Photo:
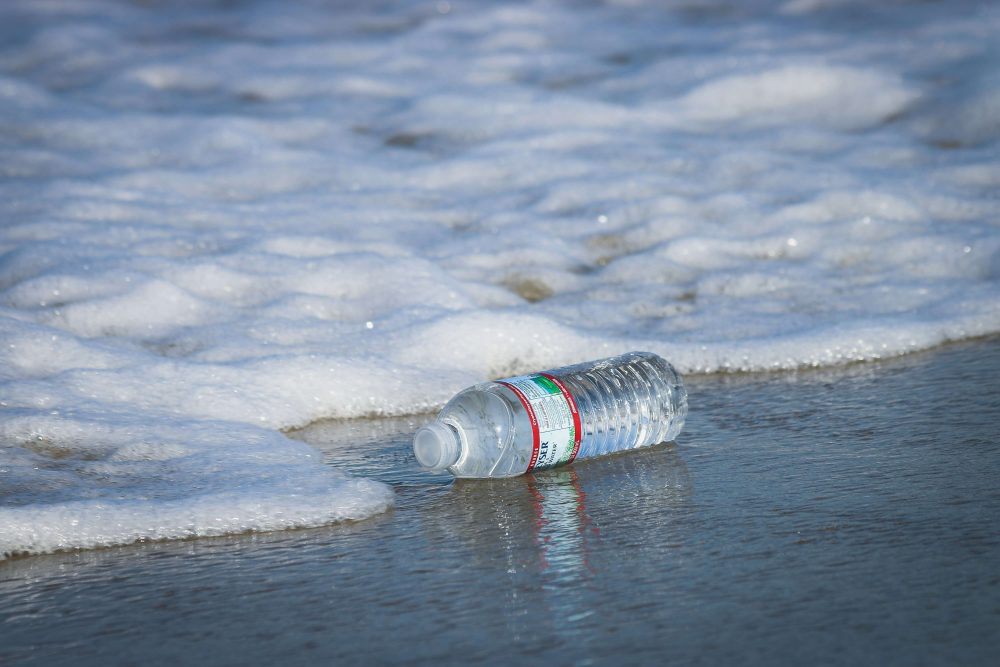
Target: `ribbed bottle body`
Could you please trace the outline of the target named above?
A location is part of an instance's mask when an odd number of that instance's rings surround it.
[[[577,458],[586,458],[673,440],[680,433],[687,415],[687,393],[680,376],[671,364],[653,353],[635,352],[596,362],[552,370],[550,374],[562,380],[576,401],[583,430]]]
[[[441,410],[436,423],[420,428],[414,438],[414,453],[425,467],[436,470],[447,469],[457,477],[505,477],[596,456],[672,440],[681,432],[687,412],[687,394],[680,376],[670,364],[653,353],[635,352],[611,358],[477,385],[459,393]]]

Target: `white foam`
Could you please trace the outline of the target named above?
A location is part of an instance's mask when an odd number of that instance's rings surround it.
[[[687,122],[702,122],[716,125],[733,123],[756,126],[781,126],[793,121],[847,130],[871,127],[902,111],[916,99],[916,93],[905,85],[898,76],[890,76],[866,69],[837,66],[798,64],[722,77],[702,84],[676,102]]]
[[[474,2],[437,6],[405,1],[376,10],[248,2],[231,8],[141,7],[97,0],[76,6],[11,0],[0,12],[0,144],[0,553],[30,552],[361,519],[392,505],[388,486],[346,477],[279,431],[321,419],[431,411],[473,381],[641,349],[660,352],[685,372],[785,369],[877,359],[1000,330],[1000,150],[995,7],[892,6],[875,11],[859,1],[742,3],[730,15],[673,3],[506,6]]]
[[[273,432],[235,424],[145,416],[141,422],[134,421],[135,411],[114,415],[75,410],[68,413],[17,410],[3,422],[1,434],[5,441],[3,502],[0,512],[0,554],[36,553],[70,548],[108,546],[142,540],[166,539],[307,526],[366,517],[393,505],[393,491],[379,482],[351,478],[319,464],[320,453]]]

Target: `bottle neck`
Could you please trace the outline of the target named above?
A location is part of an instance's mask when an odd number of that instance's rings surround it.
[[[444,470],[457,462],[461,454],[461,443],[459,435],[453,426],[436,420],[416,430],[414,435],[413,444],[413,450],[418,463],[425,468],[436,471]]]

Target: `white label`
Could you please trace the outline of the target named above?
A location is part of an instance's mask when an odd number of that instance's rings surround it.
[[[527,470],[545,468],[568,463],[574,459],[579,449],[580,437],[580,424],[578,411],[573,397],[559,379],[542,373],[506,379],[499,382],[515,391],[525,408],[531,421],[533,432],[533,454]]]

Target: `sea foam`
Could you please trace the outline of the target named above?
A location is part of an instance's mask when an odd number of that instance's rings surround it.
[[[0,439],[0,553],[5,555],[361,519],[393,505],[389,486],[344,475],[280,432],[321,419],[406,414],[435,410],[457,390],[476,381],[641,349],[660,353],[686,373],[788,369],[877,359],[1000,331],[1000,78],[1000,7],[975,2],[874,8],[862,2],[751,2],[722,11],[716,3],[424,3],[401,0],[375,9],[249,2],[231,7],[150,6],[95,0],[84,5],[10,1],[0,9]]]

